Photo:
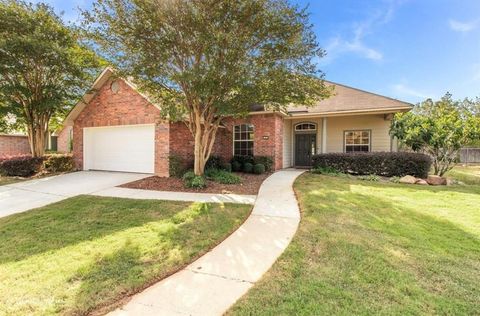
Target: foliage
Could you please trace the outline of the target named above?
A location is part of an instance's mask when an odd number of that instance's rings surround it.
[[[228,172],[232,172],[232,164],[230,163],[225,163],[222,165],[222,169]]]
[[[75,169],[75,165],[74,160],[72,155],[68,154],[54,154],[52,155],[48,155],[44,161],[44,169],[45,171],[50,173],[65,172],[73,171]]]
[[[478,209],[480,186],[447,187],[421,186],[411,187],[308,174],[304,174],[294,184],[302,216],[297,232],[285,251],[266,274],[233,307],[226,315],[418,315],[435,314],[439,315],[458,314],[469,315],[478,313],[480,295],[478,265],[480,261],[480,219]]]
[[[189,188],[201,189],[206,187],[207,185],[205,177],[196,175],[193,171],[189,171],[184,174],[182,178],[186,187]]]
[[[253,171],[253,164],[248,162],[247,162],[243,164],[243,172],[248,173],[252,173]]]
[[[262,164],[265,166],[265,170],[269,172],[273,170],[273,158],[269,156],[253,156],[254,164]]]
[[[56,15],[49,5],[42,3],[36,5],[21,1],[7,0],[0,2],[0,116],[9,115],[13,117],[12,124],[22,125],[27,132],[33,156],[40,156],[44,154],[45,142],[45,136],[51,120],[65,115],[69,110],[74,102],[82,95],[100,64],[94,52],[81,44],[79,34],[72,28],[65,25],[60,16]]]
[[[6,176],[11,176],[28,177],[33,175],[41,171],[44,158],[40,157],[23,156],[21,157],[15,157],[10,159],[4,160],[0,164],[0,174]]]
[[[265,173],[266,169],[265,165],[260,163],[258,163],[253,166],[253,173],[257,174],[261,174]]]
[[[185,164],[183,160],[180,156],[176,155],[170,155],[169,158],[169,174],[172,178],[173,177],[181,178],[184,173],[185,173]]]
[[[206,169],[205,173],[205,177],[210,180],[220,183],[225,184],[236,184],[241,183],[241,178],[238,176],[227,171],[218,169]]]
[[[371,152],[367,153],[331,153],[314,155],[312,158],[314,168],[331,168],[339,172],[360,175],[368,175],[372,174],[380,176],[401,176],[410,175],[422,178],[427,178],[431,165],[431,158],[427,155],[418,153],[398,152]]]
[[[211,155],[208,159],[205,165],[205,169],[222,169],[223,165],[224,165],[224,161],[222,157],[214,155]]]
[[[307,11],[291,4],[286,0],[241,0],[237,1],[223,0],[192,1],[188,0],[154,1],[114,0],[96,0],[91,12],[84,12],[84,28],[92,41],[92,46],[119,70],[120,75],[133,78],[139,89],[147,93],[155,101],[162,104],[162,114],[173,120],[183,120],[187,117],[186,123],[195,140],[195,159],[194,172],[198,175],[203,174],[205,163],[209,158],[218,128],[225,117],[248,115],[252,104],[262,104],[273,110],[284,109],[290,104],[312,105],[319,100],[328,97],[331,92],[320,79],[323,75],[317,68],[317,60],[324,55],[319,47]]]
[[[311,172],[315,174],[335,175],[336,175],[340,173],[340,172],[330,166],[325,166],[323,167],[316,167],[312,168]]]
[[[459,101],[453,100],[451,95],[447,93],[441,100],[435,102],[429,99],[419,104],[415,107],[414,111],[406,113],[400,113],[396,115],[391,128],[391,134],[397,138],[401,143],[409,147],[414,151],[426,153],[432,157],[433,161],[434,174],[442,176],[453,167],[461,148],[480,139],[480,116],[475,115],[469,110],[465,110],[465,106]]]
[[[231,166],[232,164],[232,170],[235,172],[241,171],[242,169],[242,164],[240,162],[236,161],[232,161]]]
[[[173,201],[112,198],[83,195],[19,214],[0,218],[0,269],[1,273],[0,294],[0,315],[92,315],[105,314],[118,306],[128,297],[175,272],[207,252],[240,226],[248,215],[251,207],[243,204],[197,203]]]
[[[360,180],[368,181],[377,182],[380,180],[379,176],[372,174],[370,175],[366,175],[358,176],[357,178]]]
[[[253,156],[245,155],[234,155],[231,160],[232,162],[236,161],[240,163],[243,167],[243,164],[248,163],[246,162],[253,164],[255,163],[254,157]]]

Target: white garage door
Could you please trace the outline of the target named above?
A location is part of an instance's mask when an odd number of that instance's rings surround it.
[[[101,127],[88,128],[84,128],[84,170],[101,170],[130,172],[149,173],[154,173],[154,146],[155,130],[154,125],[131,125],[127,126]]]

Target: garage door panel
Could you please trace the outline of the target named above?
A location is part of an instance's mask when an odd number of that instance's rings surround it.
[[[150,173],[154,173],[154,144],[155,132],[154,125],[132,125],[127,126],[92,128],[86,128],[84,132],[84,150],[85,162],[84,169],[119,171]]]

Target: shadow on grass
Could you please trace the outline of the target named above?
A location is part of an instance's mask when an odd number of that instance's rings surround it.
[[[189,203],[179,202],[151,201],[96,197],[92,196],[78,196],[31,211],[0,218],[0,263],[22,260],[31,256],[58,249],[86,241],[97,239],[107,235],[133,227],[141,226],[152,221],[157,221],[168,218],[188,207]]]
[[[75,299],[75,303],[71,311],[66,311],[70,314],[81,315],[86,315],[98,306],[110,302],[112,297],[121,294],[126,295],[130,294],[132,290],[143,285],[145,281],[144,272],[148,263],[141,261],[142,254],[139,248],[127,243],[124,247],[113,253],[102,258],[92,265],[82,268],[70,282],[80,282],[81,284]]]

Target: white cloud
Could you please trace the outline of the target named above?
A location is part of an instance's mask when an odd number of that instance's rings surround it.
[[[449,25],[450,27],[453,31],[462,32],[464,33],[469,32],[473,30],[477,27],[479,23],[478,24],[479,21],[477,20],[465,22],[457,21],[459,20],[450,19],[449,21]]]
[[[393,18],[395,11],[399,5],[403,4],[406,1],[400,0],[391,0],[387,2],[387,7],[379,8],[378,10],[371,12],[368,18],[353,25],[351,29],[351,34],[350,38],[339,36],[330,39],[325,48],[327,55],[321,62],[325,64],[330,62],[340,55],[346,53],[354,53],[364,58],[375,61],[379,61],[383,60],[383,56],[382,52],[375,48],[368,45],[365,40],[367,36],[374,32],[374,30],[388,23]]]
[[[417,90],[417,89],[409,87],[408,85],[401,83],[397,83],[399,84],[394,84],[392,87],[395,92],[396,93],[402,96],[407,97],[412,97],[420,99],[434,98],[435,96],[432,94]]]

